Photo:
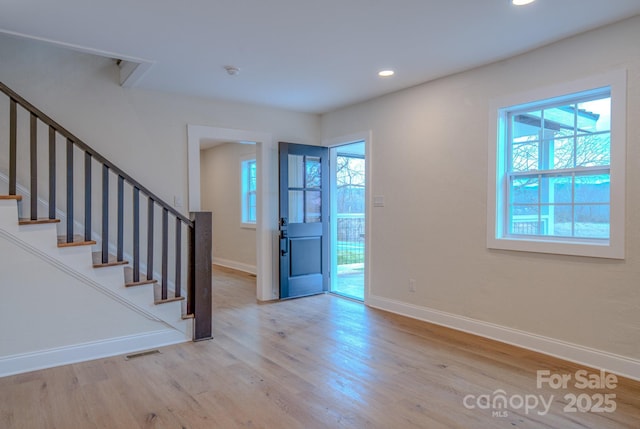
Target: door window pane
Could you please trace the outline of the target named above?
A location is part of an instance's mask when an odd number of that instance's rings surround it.
[[[289,223],[304,223],[304,191],[296,190],[289,190],[289,200],[288,204],[289,208]]]
[[[288,154],[288,188],[304,188],[304,156],[298,155]]]
[[[321,222],[321,211],[322,201],[321,197],[322,193],[319,191],[305,191],[306,205],[305,222],[310,223]]]
[[[315,157],[307,156],[306,159],[305,171],[306,175],[306,188],[321,188],[321,160],[319,157]]]

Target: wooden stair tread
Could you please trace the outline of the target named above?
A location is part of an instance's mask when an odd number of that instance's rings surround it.
[[[181,316],[182,320],[193,319],[195,319],[195,315],[193,314],[184,314]]]
[[[183,296],[179,297],[174,297],[168,298],[164,300],[158,300],[153,303],[156,305],[163,304],[177,301],[181,301],[185,299],[185,297],[181,297]]]
[[[0,200],[13,200],[20,201],[22,200],[22,196],[20,195],[0,195]]]
[[[34,220],[27,218],[20,218],[19,221],[19,225],[29,225],[42,224],[59,223],[61,219],[40,218]]]
[[[93,268],[99,268],[106,267],[123,265],[127,265],[128,261],[124,260],[120,261],[117,260],[117,256],[112,254],[108,254],[108,261],[105,263],[102,262],[102,251],[92,252],[92,258]]]
[[[137,283],[133,281],[133,268],[129,267],[124,267],[125,283],[125,287],[141,286],[139,285],[153,284],[157,283],[157,280],[151,279],[147,279],[146,275],[140,272],[140,279]]]
[[[73,235],[73,242],[69,243],[66,242],[66,235],[64,236],[58,236],[58,247],[72,247],[76,246],[95,245],[96,241],[92,240],[88,241],[85,241],[84,236],[78,235]]]

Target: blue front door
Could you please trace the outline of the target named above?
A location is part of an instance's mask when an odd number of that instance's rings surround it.
[[[285,299],[321,293],[328,290],[329,280],[329,215],[328,198],[329,184],[328,149],[323,147],[286,143],[281,142],[279,146],[280,234],[280,298]]]

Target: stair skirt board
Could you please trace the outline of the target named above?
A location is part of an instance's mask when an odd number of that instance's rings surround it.
[[[3,357],[0,357],[0,377],[6,376],[64,365],[85,361],[126,354],[191,341],[185,334],[173,329],[165,330],[86,343],[67,346],[46,350]]]
[[[79,280],[123,305],[149,319],[163,323],[169,328],[175,329],[184,335],[191,336],[193,325],[182,318],[183,313],[180,309],[174,315],[172,309],[164,309],[154,304],[156,299],[152,291],[140,291],[145,293],[142,298],[138,293],[125,292],[133,289],[124,287],[124,277],[122,273],[112,275],[110,280],[105,276],[93,277],[99,275],[95,272],[107,269],[103,268],[96,270],[90,264],[87,273],[73,268],[64,259],[60,259],[41,250],[20,237],[21,232],[12,233],[0,227],[0,235],[49,264]],[[87,248],[75,248],[86,252],[86,257],[91,259],[91,251]],[[52,238],[56,238],[53,231],[41,231],[45,233],[52,233]],[[116,285],[113,281],[114,277],[118,279]],[[103,280],[109,282],[102,285]],[[122,269],[120,266],[114,269]]]
[[[66,236],[57,236],[57,246],[61,248],[68,247],[92,246],[101,240],[101,236],[92,231],[92,241],[85,241],[83,236],[78,234],[74,234],[73,243],[66,243]],[[132,275],[127,278],[129,267],[125,267],[125,286],[127,287],[157,283],[157,280],[151,279],[146,279],[146,275],[140,274],[141,281],[136,283],[132,282]],[[99,252],[92,252],[92,260],[94,268],[99,268],[116,265],[127,265],[132,256],[125,252],[124,257],[126,261],[121,261],[114,264],[110,257],[110,262],[106,265],[95,263],[95,253],[102,254]],[[56,208],[56,213],[58,217],[55,222],[37,222],[36,224],[61,223],[65,224],[66,214]],[[17,200],[13,197],[23,198],[23,194],[28,199],[30,198],[29,191],[18,184],[17,186],[21,194],[16,196],[7,196],[6,200]],[[74,219],[74,230],[84,230],[84,224]],[[48,202],[43,199],[39,198],[38,203],[40,207],[44,207],[45,211],[48,211]],[[246,266],[249,270],[234,266],[229,267],[243,271],[255,273],[255,267]],[[170,293],[175,290],[175,282],[170,278],[167,285]],[[141,261],[140,266],[141,273],[145,273],[147,267],[145,261]],[[4,182],[8,183],[8,178],[4,174],[0,173],[0,182]],[[109,246],[109,252],[116,252],[116,247],[110,243]],[[161,277],[160,273],[154,270],[154,278],[157,279]],[[155,299],[153,304],[158,304],[157,299]],[[160,301],[159,303],[171,302],[169,301]],[[35,223],[29,222],[32,225]]]
[[[89,242],[85,242],[81,235],[74,234],[74,243],[64,243],[67,237],[59,238],[59,247],[72,247],[79,246],[94,245],[101,241],[101,235],[93,230],[91,236],[92,240]],[[212,263],[246,272],[252,274],[256,274],[256,267],[251,265],[225,260],[214,261]],[[4,199],[16,200],[30,199],[30,190],[17,183],[17,196],[10,196],[6,195]],[[38,197],[38,208],[43,213],[48,213],[48,200]],[[66,213],[56,208],[57,223],[66,224]],[[74,218],[74,231],[84,231],[84,224],[78,220]],[[0,171],[0,181],[4,186],[8,186],[8,177]],[[146,261],[140,261],[140,269],[141,273],[146,273],[147,269]],[[150,280],[143,282],[126,285],[133,286],[144,284],[154,283],[158,280]],[[109,242],[109,253],[116,253],[116,246]],[[169,279],[168,284],[169,290],[175,290],[175,285],[173,280]],[[123,257],[128,261],[132,260],[132,255],[125,252]],[[154,279],[162,278],[160,273],[154,270]]]

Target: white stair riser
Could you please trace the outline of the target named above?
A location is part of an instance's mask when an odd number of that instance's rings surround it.
[[[186,335],[191,335],[193,320],[182,320],[181,302],[179,301],[158,305],[154,304],[153,284],[128,288],[124,286],[124,265],[98,268],[93,268],[91,246],[57,247],[57,224],[18,225],[17,201],[13,200],[0,200],[0,228],[32,247],[47,255],[58,263],[98,284],[105,289],[121,297],[136,307],[153,315]]]

